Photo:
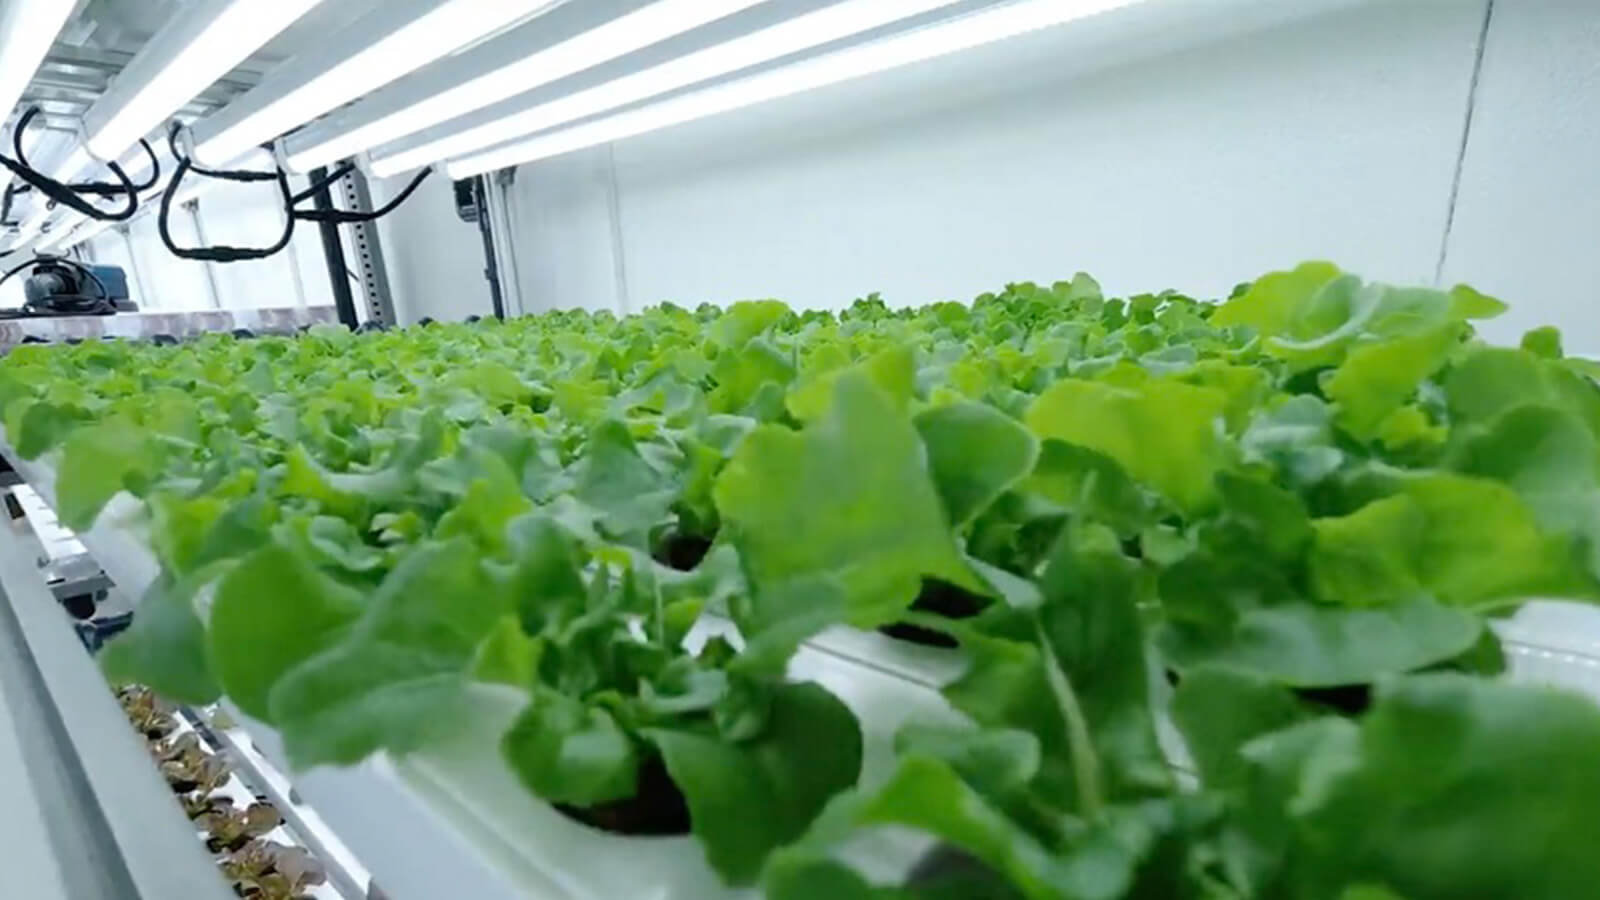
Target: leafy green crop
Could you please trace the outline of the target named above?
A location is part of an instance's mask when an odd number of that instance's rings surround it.
[[[617,316],[576,312],[358,336],[326,326],[294,339],[205,337],[176,348],[113,341],[16,350],[0,364],[0,412],[16,452],[54,461],[62,520],[84,529],[118,491],[142,499],[162,576],[104,659],[108,673],[195,703],[223,696],[280,730],[295,765],[350,764],[378,751],[406,754],[455,729],[474,681],[510,685],[528,697],[500,750],[530,791],[588,821],[652,832],[675,824],[614,822],[644,801],[680,811],[722,877],[781,898],[1432,898],[1581,896],[1600,874],[1577,825],[1600,801],[1600,711],[1572,696],[1489,681],[1504,665],[1489,619],[1536,595],[1592,600],[1600,593],[1600,389],[1548,328],[1507,349],[1477,342],[1471,323],[1504,307],[1472,289],[1391,288],[1312,262],[1256,281],[1217,305],[1170,293],[1107,300],[1090,277],[902,311],[869,296],[838,316],[765,301]],[[967,667],[943,692],[970,727],[907,726],[888,781],[859,784],[864,737],[851,711],[825,689],[785,678],[795,648],[827,627],[906,624],[949,635]],[[887,824],[926,833],[944,847],[914,873],[860,870],[851,843]],[[1185,787],[1156,738],[1163,715],[1182,731],[1199,780]],[[734,633],[709,637],[707,612],[731,621]]]

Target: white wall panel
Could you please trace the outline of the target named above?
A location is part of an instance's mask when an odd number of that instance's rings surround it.
[[[174,257],[167,252],[159,236],[156,215],[145,215],[130,224],[130,236],[141,277],[149,296],[140,309],[147,311],[178,311],[215,309],[203,264]],[[194,246],[198,241],[191,218],[181,211],[175,211],[169,226],[174,240],[182,246]]]
[[[1552,323],[1562,327],[1569,352],[1600,357],[1600,4],[1587,0],[1495,0],[1494,8],[1444,272],[1445,282],[1466,281],[1513,304],[1511,314],[1488,324],[1485,334],[1497,340],[1512,341],[1528,328]]]
[[[489,315],[493,307],[485,275],[481,236],[476,226],[462,221],[455,213],[451,182],[441,173],[429,178],[399,210],[378,222],[398,320],[406,324],[424,317],[456,321],[473,314]],[[408,179],[398,178],[372,182],[373,206],[382,206],[403,189]]]
[[[116,266],[124,271],[130,300],[142,310],[147,308],[148,300],[144,296],[136,276],[136,265],[133,261],[129,243],[114,229],[102,233],[89,241],[80,248],[85,256],[98,264]]]
[[[774,295],[806,306],[837,307],[873,289],[903,304],[966,297],[1016,279],[1050,280],[1086,268],[1116,293],[1172,287],[1214,296],[1261,271],[1327,256],[1369,276],[1413,282],[1432,280],[1482,7],[1476,3],[1406,3],[1350,11],[1077,77],[1056,77],[1079,46],[1069,26],[879,78],[617,145],[627,280],[636,299],[717,300]]]
[[[199,200],[199,211],[208,244],[258,248],[274,245],[283,232],[282,199],[275,183],[228,184],[217,185]],[[294,283],[296,272],[286,252],[265,259],[213,265],[221,308],[228,309],[291,307],[299,304]],[[297,231],[302,228],[315,234],[315,227],[301,223]]]
[[[1600,4],[1587,0],[1495,0],[1452,226],[1445,234],[1486,0],[1395,0],[1364,4],[1303,21],[1163,52],[1148,35],[1090,44],[1070,27],[519,169],[513,195],[521,286],[528,309],[578,305],[612,309],[655,302],[769,296],[833,308],[874,289],[905,303],[969,295],[1020,278],[1048,279],[1087,268],[1117,293],[1171,286],[1202,294],[1220,294],[1240,280],[1307,257],[1328,257],[1371,277],[1418,283],[1469,281],[1512,302],[1515,312],[1487,327],[1490,337],[1509,341],[1536,323],[1561,324],[1572,351],[1600,355],[1600,52]],[[435,185],[387,222],[396,292],[416,294],[424,314],[457,318],[486,308],[471,231],[449,217],[448,191]]]
[[[0,308],[19,308],[25,300],[25,296],[22,283],[26,273],[20,273],[0,285]],[[28,258],[28,254],[0,254],[0,275],[10,270],[14,267],[22,263]]]
[[[624,290],[613,229],[611,149],[603,146],[519,169],[511,194],[516,227],[514,239],[523,304],[528,311],[575,308],[605,309],[624,312]]]

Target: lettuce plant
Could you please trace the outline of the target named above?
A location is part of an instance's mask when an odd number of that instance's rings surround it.
[[[103,652],[108,674],[195,704],[226,697],[280,731],[296,766],[354,763],[376,752],[407,753],[456,728],[472,690],[512,691],[523,711],[500,742],[505,760],[530,791],[584,822],[636,834],[691,829],[730,884],[763,882],[772,897],[1568,897],[1596,873],[1564,825],[1600,793],[1577,761],[1594,752],[1597,713],[1576,698],[1488,681],[1505,663],[1490,622],[1532,596],[1593,600],[1600,582],[1600,397],[1589,361],[1565,358],[1552,329],[1505,349],[1477,341],[1472,323],[1504,308],[1478,291],[1393,288],[1311,262],[1252,282],[1216,304],[1169,292],[1108,300],[1089,276],[906,310],[868,296],[838,315],[760,301],[691,310],[667,304],[630,317],[578,312],[359,335],[324,326],[296,338],[203,337],[176,348],[118,341],[16,349],[0,365],[0,414],[15,452],[52,460],[62,520],[86,529],[119,491],[143,501],[143,526],[161,569],[130,629]],[[971,728],[907,727],[888,783],[859,785],[861,726],[827,690],[784,678],[795,649],[825,628],[911,625],[957,644],[966,669],[943,693]],[[910,873],[866,872],[845,849],[864,831],[906,826],[944,842],[945,863]],[[1183,734],[1190,786],[1157,736],[1167,716]],[[935,598],[954,596],[970,616],[941,616]]]

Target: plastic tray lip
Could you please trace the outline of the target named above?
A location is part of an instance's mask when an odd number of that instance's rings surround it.
[[[961,651],[926,647],[842,624],[828,629],[804,643],[820,651],[936,690],[959,677],[967,663]],[[1504,641],[1539,650],[1600,660],[1600,605],[1549,598],[1531,598],[1511,616],[1490,623]],[[138,501],[123,492],[113,497],[92,528],[78,536],[111,578],[135,604],[159,574],[159,566],[141,537],[135,534],[132,526],[143,523],[143,510]],[[52,509],[57,509],[54,451],[34,460],[23,460],[11,445],[4,426],[0,424],[0,453]],[[1567,616],[1591,615],[1590,628],[1554,627],[1544,620]]]
[[[565,871],[549,852],[529,852],[527,843],[507,838],[518,829],[493,812],[494,797],[474,797],[458,788],[471,778],[426,750],[403,759],[380,755],[350,769],[321,768],[294,775],[295,787],[350,846],[385,892],[398,900],[430,900],[434,895],[415,885],[420,873],[432,884],[448,884],[452,895],[488,900],[611,900],[610,888]],[[931,713],[953,723],[965,720],[944,702],[939,690],[962,674],[967,664],[964,653],[912,644],[874,632],[837,625],[804,643],[790,677],[826,683],[838,695],[840,683],[870,693],[885,685],[911,699],[912,714]],[[1589,614],[1600,624],[1600,606],[1574,612],[1578,604],[1540,602],[1492,625],[1516,657],[1558,661],[1564,666],[1600,670],[1600,631],[1552,627],[1545,618]],[[109,575],[135,602],[160,571],[142,534],[142,506],[130,496],[120,493],[80,539]],[[629,852],[676,842],[683,884],[676,886],[654,873],[628,886],[639,900],[743,900],[757,896],[751,889],[704,888],[703,876],[710,870],[693,838],[634,838],[605,834],[559,817],[589,838],[591,849]],[[55,474],[50,455],[29,462],[17,456],[0,425],[0,452],[52,508],[56,507]],[[280,737],[270,726],[236,714],[237,725],[250,735],[257,751],[284,771]],[[333,796],[362,808],[412,810],[414,814],[384,817],[328,814],[323,803]],[[420,871],[418,860],[405,858],[405,847],[434,847]],[[547,805],[516,785],[516,804],[541,806],[558,817]],[[869,780],[868,766],[881,770],[888,760],[879,746],[876,761],[863,759],[863,780]],[[710,628],[732,628],[731,621],[708,613],[702,621]],[[1184,757],[1169,757],[1182,776],[1185,772]],[[889,719],[903,720],[906,710],[894,709]],[[891,721],[871,723],[889,729]],[[374,854],[373,846],[390,848]]]
[[[293,787],[344,842],[386,894],[398,900],[432,900],[439,895],[421,883],[477,900],[613,900],[619,889],[640,900],[750,900],[760,895],[753,889],[723,887],[693,836],[663,838],[610,835],[566,818],[526,791],[502,762],[494,775],[453,763],[432,747],[400,759],[382,753],[348,770],[323,767],[289,775]],[[909,718],[959,725],[967,720],[951,709],[937,689],[960,658],[945,657],[944,669],[920,669],[914,649],[890,656],[888,661],[865,659],[867,646],[900,644],[884,635],[836,628],[803,645],[789,674],[795,680],[820,682],[853,709],[864,731],[863,782],[886,777],[892,762],[892,733]],[[119,494],[80,539],[122,592],[135,601],[159,575],[159,566],[143,535],[142,505],[128,494]],[[30,461],[19,458],[0,425],[0,452],[52,508],[56,507],[55,472],[50,455]],[[288,774],[280,736],[270,725],[249,718],[222,704],[262,758]],[[628,883],[604,876],[619,855],[650,860]],[[518,841],[508,836],[527,833],[531,827],[567,849],[564,858],[540,841]],[[473,793],[460,788],[476,779],[495,783],[498,789]],[[562,861],[589,856],[610,862],[570,868]],[[731,628],[733,623],[708,614],[704,620],[707,628]],[[405,848],[434,848],[423,862]],[[354,815],[360,809],[392,811],[391,815]],[[473,685],[474,693],[497,690],[493,686]]]

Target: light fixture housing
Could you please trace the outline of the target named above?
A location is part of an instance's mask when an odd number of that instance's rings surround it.
[[[453,179],[463,179],[498,169],[547,158],[832,85],[1072,21],[1136,3],[1142,0],[1013,0],[1008,3],[957,16],[902,33],[823,54],[567,128],[547,132],[449,161],[445,170]]]
[[[100,160],[116,159],[179,108],[237,66],[323,0],[197,0],[170,18],[128,63],[84,116],[85,147]],[[54,0],[64,6],[73,5],[65,0]]]
[[[504,34],[466,53],[441,61],[285,138],[285,155],[292,171],[303,173],[593,67],[762,4],[769,0],[629,0],[622,4],[569,3],[534,22]]]
[[[0,118],[5,117],[17,104],[76,5],[66,0],[7,0],[0,4]]]
[[[960,0],[841,0],[647,67],[558,97],[517,98],[456,119],[405,140],[379,148],[372,152],[372,172],[384,178],[443,159],[465,154],[776,60],[953,5]]]
[[[193,126],[196,159],[206,165],[219,165],[318,116],[515,23],[550,9],[558,0],[384,0],[363,17],[345,29],[332,32],[272,71],[250,91]]]

